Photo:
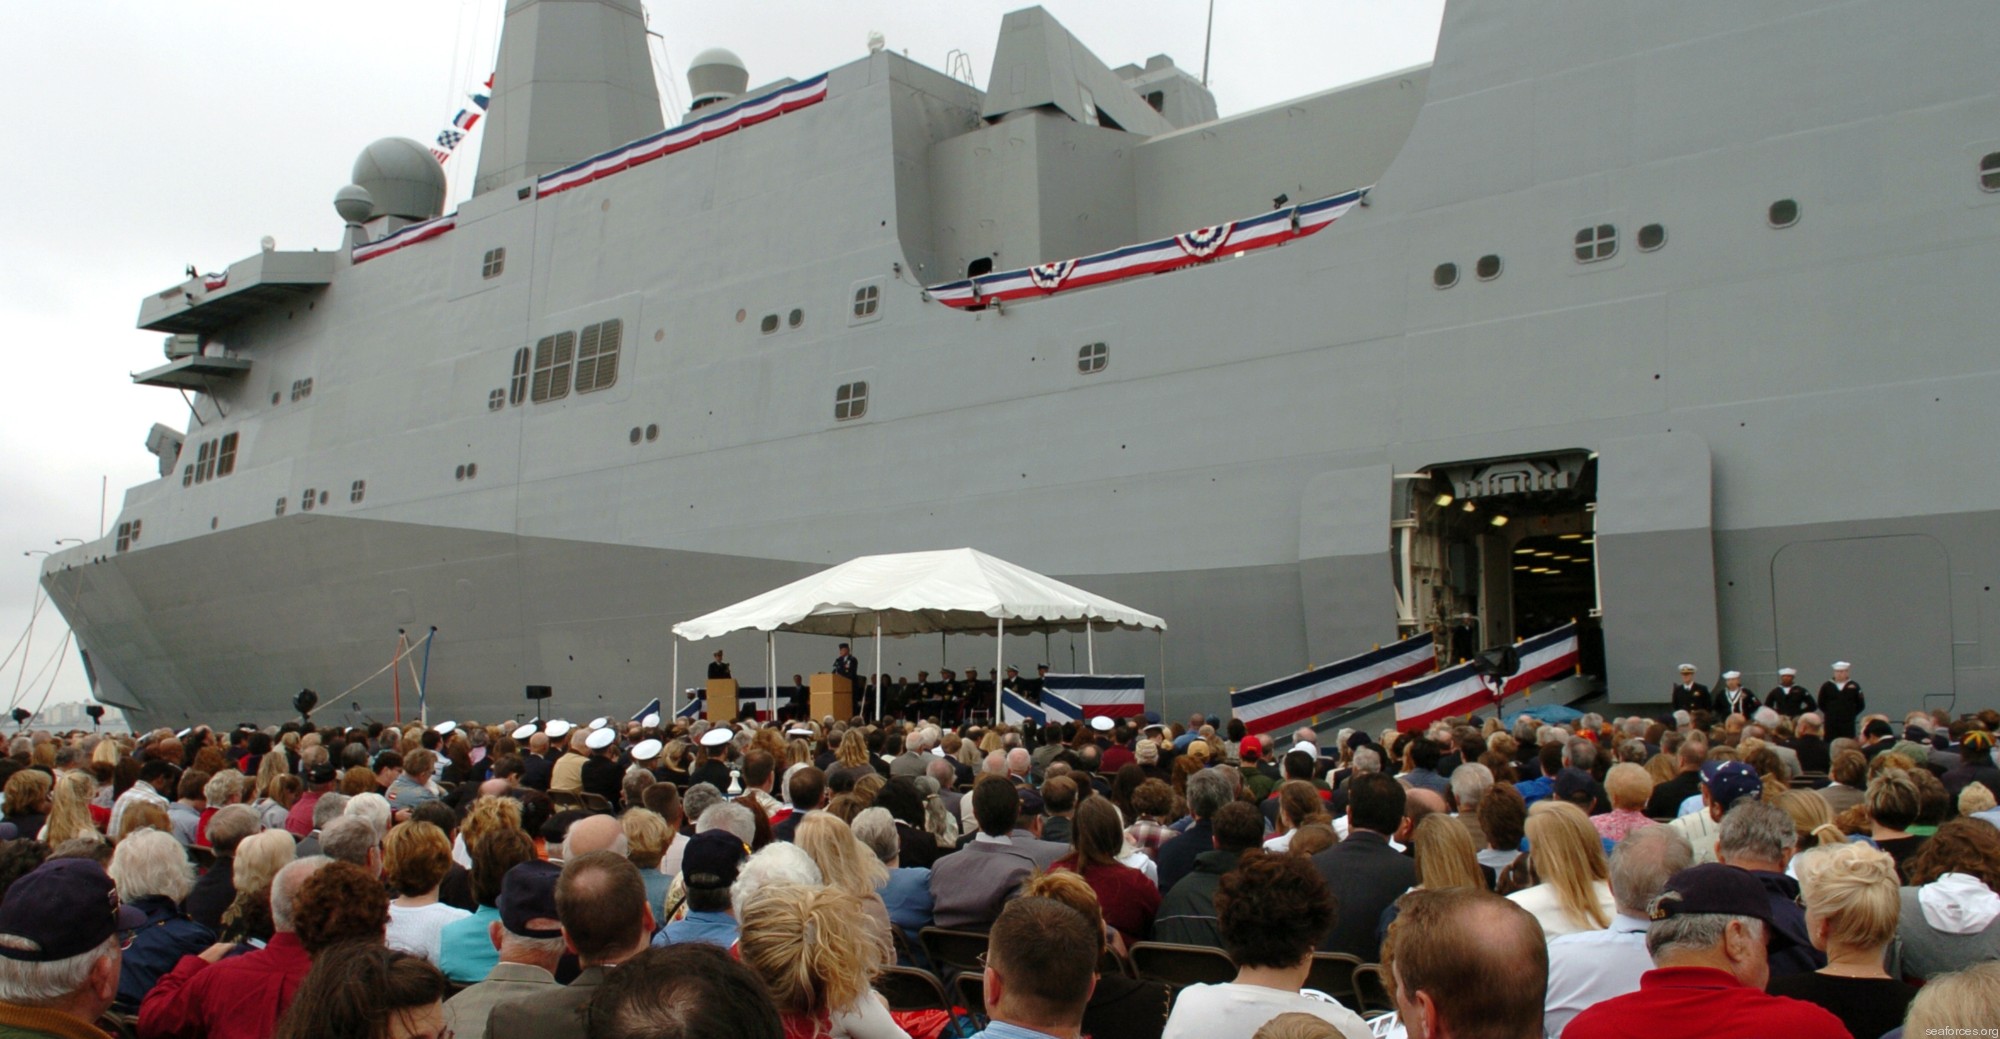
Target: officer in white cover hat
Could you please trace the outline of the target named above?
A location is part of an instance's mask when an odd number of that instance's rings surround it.
[[[1678,670],[1678,681],[1672,689],[1672,710],[1679,711],[1712,710],[1712,704],[1708,687],[1695,680],[1696,670],[1692,663],[1682,663]]]
[[[608,725],[589,730],[585,738],[586,758],[580,770],[581,789],[584,793],[602,796],[616,811],[622,792],[623,768],[619,761],[619,750],[616,730]]]

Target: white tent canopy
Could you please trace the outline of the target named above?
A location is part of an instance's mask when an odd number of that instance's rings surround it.
[[[861,557],[673,627],[673,634],[689,641],[718,637],[740,630],[767,632],[766,667],[775,683],[775,652],[769,633],[787,631],[855,639],[872,635],[876,643],[874,684],[878,715],[881,709],[880,638],[930,633],[1037,632],[1084,630],[1090,640],[1098,627],[1165,632],[1164,620],[970,548]],[[678,695],[678,645],[675,641],[674,683]],[[1094,643],[1089,652],[1094,672]]]
[[[693,641],[744,630],[787,631],[853,638],[879,633],[890,636],[945,632],[975,633],[995,630],[997,621],[1018,632],[1083,630],[1086,626],[1165,631],[1163,620],[970,548],[861,557],[673,627],[674,634]]]

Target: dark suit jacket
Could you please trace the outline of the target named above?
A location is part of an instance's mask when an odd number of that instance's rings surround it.
[[[1696,796],[1700,791],[1700,776],[1698,772],[1684,772],[1655,787],[1645,808],[1645,814],[1654,818],[1669,818],[1677,816],[1680,804],[1688,797]]]
[[[597,987],[603,982],[610,968],[594,966],[585,969],[574,979],[558,991],[542,993],[496,1006],[488,1019],[485,1039],[544,1039],[557,1036],[582,1036],[587,1034],[587,1006]]]
[[[1387,836],[1364,829],[1354,829],[1344,841],[1313,856],[1313,862],[1339,904],[1335,925],[1319,949],[1357,956],[1365,963],[1379,963],[1380,947],[1376,929],[1384,911],[1417,882],[1414,861],[1390,848]]]
[[[1178,836],[1170,839],[1160,846],[1155,856],[1158,873],[1159,889],[1163,892],[1170,892],[1180,880],[1192,871],[1198,856],[1215,848],[1211,825],[1208,820],[1197,820]]]
[[[1677,683],[1672,686],[1671,701],[1673,710],[1683,710],[1710,709],[1711,701],[1708,688],[1700,683],[1694,683],[1691,689]]]
[[[1789,746],[1799,757],[1800,767],[1804,772],[1826,774],[1830,769],[1830,752],[1826,741],[1817,736],[1795,738]]]

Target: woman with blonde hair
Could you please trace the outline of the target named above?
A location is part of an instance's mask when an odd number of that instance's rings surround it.
[[[878,892],[888,878],[888,870],[872,851],[855,837],[848,822],[826,812],[814,812],[805,816],[797,828],[794,843],[810,857],[818,868],[824,884],[853,896],[867,915],[880,923],[883,937],[887,940],[891,923],[886,907]]]
[[[1900,1025],[1916,988],[1890,976],[1883,967],[1886,949],[1896,936],[1899,916],[1899,883],[1894,860],[1886,853],[1855,842],[1814,849],[1794,859],[1806,911],[1806,927],[1814,948],[1826,953],[1827,965],[1812,972],[1771,977],[1767,992],[1816,1004],[1838,1016],[1853,1036],[1879,1036]]]
[[[1798,834],[1798,848],[1804,850],[1819,846],[1838,844],[1845,840],[1845,836],[1834,823],[1832,813],[1825,800],[1812,791],[1804,789],[1792,789],[1784,792],[1775,799],[1775,804],[1792,817]]]
[[[1643,812],[1655,786],[1651,775],[1644,767],[1628,762],[1621,762],[1609,768],[1603,784],[1611,803],[1611,811],[1589,817],[1591,825],[1603,839],[1614,842],[1621,840],[1632,830],[1654,824]]]
[[[1431,813],[1417,827],[1411,843],[1417,874],[1417,888],[1425,890],[1442,890],[1456,888],[1487,890],[1489,885],[1477,858],[1469,830],[1452,817],[1441,813]]]
[[[876,775],[867,747],[865,738],[859,729],[848,729],[837,746],[835,763],[827,772],[828,789],[835,789],[842,785],[852,786],[857,781],[867,776]],[[845,783],[839,782],[836,777],[846,777]]]
[[[887,930],[854,927],[851,922],[864,911],[858,899],[848,891],[832,886],[814,888],[792,882],[758,886],[733,907],[740,924],[737,955],[764,983],[779,1012],[786,1039],[839,1036],[854,1039],[906,1039],[913,1034],[934,1034],[947,1018],[943,1011],[893,1012],[871,986],[893,955]]]
[[[1896,768],[1885,768],[1871,777],[1863,797],[1868,819],[1867,836],[1872,843],[1895,858],[1900,869],[1922,846],[1927,838],[1907,832],[1915,823],[1922,808],[1919,788],[1907,770]]]
[[[1913,1001],[1903,1024],[1903,1035],[1910,1037],[1961,1035],[1977,1031],[1966,1026],[1968,1022],[1991,1022],[1994,1007],[2000,1006],[2000,961],[1988,960],[1954,973],[1939,975],[1926,984]]]
[[[295,859],[296,841],[282,829],[255,834],[242,840],[238,845],[231,864],[231,874],[235,897],[221,916],[221,938],[228,942],[267,941],[276,933],[270,900],[270,887],[278,872]]]
[[[99,830],[89,810],[97,792],[98,784],[91,775],[79,769],[64,774],[54,785],[49,816],[39,837],[52,847],[77,837],[98,836]]]
[[[1547,938],[1608,927],[1616,905],[1608,882],[1609,870],[1601,838],[1581,809],[1566,802],[1543,800],[1530,807],[1525,827],[1529,848],[1528,857],[1539,883],[1506,896],[1538,919]]]

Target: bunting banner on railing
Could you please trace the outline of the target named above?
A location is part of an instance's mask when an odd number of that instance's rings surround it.
[[[965,309],[1029,298],[1195,265],[1223,256],[1273,247],[1320,231],[1359,204],[1370,189],[1364,188],[1247,218],[1080,258],[1050,262],[926,287],[930,297],[952,308]]]
[[[1002,689],[1000,696],[1000,719],[1003,724],[1019,725],[1029,721],[1042,726],[1047,724],[1047,715],[1043,708],[1015,692]]]
[[[1579,627],[1573,621],[1550,631],[1519,642],[1516,646],[1519,668],[1515,674],[1507,678],[1501,698],[1525,691],[1535,683],[1545,681],[1576,670],[1579,664]]]
[[[1468,714],[1495,701],[1494,691],[1487,679],[1468,662],[1395,687],[1395,705],[1396,727],[1400,732],[1421,731],[1438,719]]]
[[[819,103],[827,97],[827,76],[823,73],[808,80],[765,96],[755,98],[610,151],[537,178],[537,195],[547,196],[578,187],[793,111]]]
[[[649,716],[659,716],[662,712],[662,701],[656,696],[632,716],[632,721],[644,723]]]
[[[1252,734],[1270,732],[1329,711],[1357,703],[1397,683],[1419,677],[1435,669],[1435,636],[1428,632],[1324,666],[1230,693],[1232,712]]]
[[[410,225],[375,241],[354,246],[352,250],[352,262],[357,265],[409,246],[440,236],[454,229],[456,212],[424,222]]]
[[[1143,715],[1145,707],[1145,675],[1083,675],[1050,673],[1043,677],[1042,703],[1045,709],[1051,708],[1053,699],[1065,705],[1074,704],[1077,710],[1076,719],[1101,716],[1114,717],[1131,717]]]

